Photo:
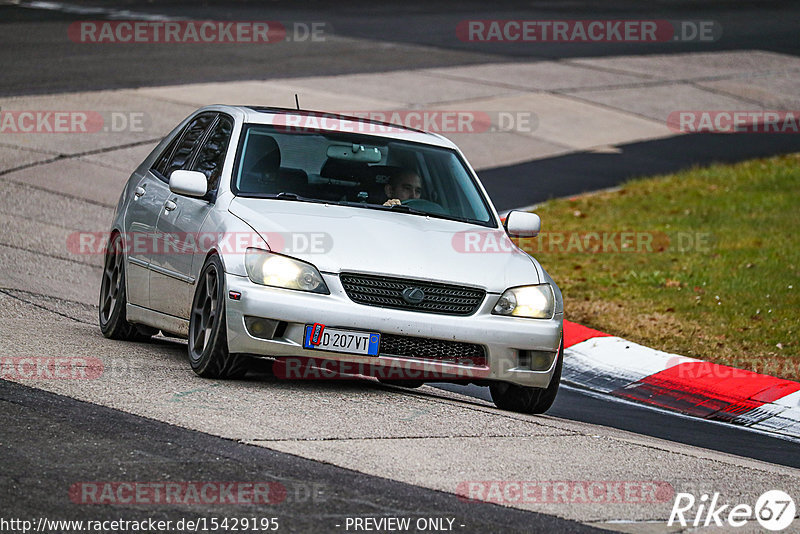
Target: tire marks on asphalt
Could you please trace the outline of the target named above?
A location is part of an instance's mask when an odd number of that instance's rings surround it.
[[[16,300],[34,307],[80,323],[95,326],[97,321],[89,320],[86,316],[90,311],[95,316],[97,313],[97,307],[88,305],[77,301],[50,296],[50,295],[17,289],[7,288],[0,288],[0,293]],[[64,305],[69,308],[78,307],[84,311],[83,317],[76,317],[74,313],[68,313],[59,309],[65,307]]]
[[[124,149],[137,147],[150,144],[154,145],[160,142],[162,138],[157,138],[144,140],[91,150],[84,151],[71,154],[60,154],[54,157],[41,161],[34,162],[18,166],[0,171],[0,176],[4,176],[18,171],[70,159],[75,159],[87,156],[97,155]],[[12,145],[4,145],[8,147],[22,150],[25,148]]]

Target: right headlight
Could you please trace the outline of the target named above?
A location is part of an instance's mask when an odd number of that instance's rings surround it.
[[[550,319],[554,316],[555,304],[555,296],[552,288],[548,283],[539,285],[523,286],[508,289],[501,295],[493,309],[492,314],[542,319]]]
[[[248,276],[254,283],[270,286],[326,294],[330,293],[318,270],[313,265],[296,259],[255,248],[248,248],[246,252],[245,265]]]

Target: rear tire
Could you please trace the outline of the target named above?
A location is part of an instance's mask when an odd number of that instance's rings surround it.
[[[149,339],[156,331],[150,327],[133,325],[127,321],[126,312],[127,299],[126,294],[125,263],[122,248],[122,239],[120,234],[114,234],[111,238],[105,256],[99,301],[99,311],[98,316],[100,329],[104,336],[110,339],[136,341],[143,341]]]
[[[557,357],[555,372],[547,388],[537,388],[521,386],[505,382],[495,382],[489,385],[493,402],[498,408],[511,411],[530,414],[542,414],[550,409],[556,398],[559,387],[563,363],[563,355],[564,349],[562,340]]]
[[[206,262],[197,281],[196,288],[191,310],[188,343],[188,351],[191,367],[197,375],[207,378],[240,378],[245,375],[248,369],[246,356],[228,353],[227,328],[225,314],[225,288],[224,271],[221,261],[217,255],[212,255]]]

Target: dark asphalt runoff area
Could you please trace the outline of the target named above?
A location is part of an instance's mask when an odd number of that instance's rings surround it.
[[[614,187],[627,180],[640,177],[671,173],[697,166],[705,166],[716,163],[734,163],[751,159],[800,151],[800,135],[772,134],[759,133],[723,134],[700,133],[621,145],[618,153],[578,152],[556,157],[539,159],[509,166],[482,170],[479,175],[497,209],[504,210],[528,206],[551,199]]]
[[[218,81],[265,79],[558,58],[754,49],[799,55],[800,2],[776,1],[753,3],[712,1],[612,2],[394,1],[366,4],[359,2],[196,2],[171,0],[155,2],[90,2],[74,0],[69,5],[124,9],[183,18],[233,20],[323,21],[338,36],[364,40],[251,47],[236,45],[167,45],[90,47],[68,41],[63,27],[72,21],[107,17],[27,8],[0,1],[0,96],[24,95]],[[589,532],[595,529],[554,517],[486,504],[466,503],[450,495],[184,429],[9,382],[0,380],[0,499],[4,517],[75,519],[157,518],[172,521],[193,517],[278,517],[284,532],[338,531],[346,516],[450,517],[465,532]],[[631,144],[617,154],[579,153],[482,171],[481,176],[499,210],[613,186],[631,177],[678,170],[699,164],[734,161],[800,150],[800,136],[761,136],[696,135]],[[465,19],[594,18],[713,20],[723,25],[726,38],[715,43],[606,44],[589,47],[558,43],[532,47],[523,44],[463,43],[448,29]],[[725,425],[690,419],[604,398],[563,387],[549,416],[602,425],[792,467],[800,467],[800,448],[795,443]],[[214,505],[95,506],[71,502],[68,489],[77,482],[121,480],[184,481],[198,480],[279,482],[288,489],[286,501],[266,508],[253,505]],[[484,388],[456,389],[482,399],[489,392]],[[375,40],[392,44],[376,49]],[[537,176],[560,177],[538,182]]]
[[[101,521],[114,519],[172,521],[219,518],[278,518],[278,532],[346,532],[346,518],[383,517],[411,518],[412,524],[419,518],[452,518],[453,532],[603,532],[597,529],[557,517],[489,504],[461,500],[454,495],[376,477],[295,456],[200,433],[6,381],[0,380],[0,447],[3,465],[0,471],[0,497],[3,518],[39,519]],[[237,504],[226,495],[224,504],[148,504],[145,500],[155,500],[155,492],[138,504],[91,504],[102,497],[102,490],[95,492],[83,491],[87,484],[101,484],[108,481],[169,482],[212,481],[216,483],[270,483],[272,491],[261,498],[271,504]],[[105,502],[127,499],[125,492],[106,498]],[[239,529],[258,532],[260,528]]]

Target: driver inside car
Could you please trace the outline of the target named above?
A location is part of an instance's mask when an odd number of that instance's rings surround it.
[[[387,206],[399,205],[403,201],[411,199],[420,199],[422,191],[422,182],[420,177],[416,172],[406,169],[390,177],[389,181],[385,186],[384,190],[388,200],[382,205]]]

